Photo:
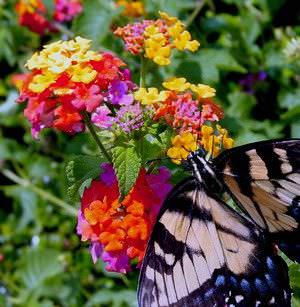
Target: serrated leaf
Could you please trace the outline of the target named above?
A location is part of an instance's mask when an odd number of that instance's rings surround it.
[[[40,284],[47,280],[47,279],[56,275],[63,271],[63,267],[58,258],[59,254],[56,250],[48,249],[34,249],[29,251],[24,255],[22,255],[22,267],[20,270],[20,276],[22,281],[26,287],[30,289],[34,289],[40,286]]]
[[[102,157],[96,156],[79,155],[75,157],[67,163],[66,168],[66,174],[69,185],[68,188],[68,196],[71,201],[75,201],[78,196],[78,191],[81,186],[85,182],[89,179],[94,179],[100,175],[100,164],[105,161]]]
[[[114,170],[115,170],[118,179],[119,191],[121,200],[126,196],[133,186],[138,176],[141,165],[141,159],[137,152],[135,147],[131,146],[126,147],[121,146],[117,146],[112,150]]]
[[[89,0],[84,2],[84,9],[82,14],[74,20],[72,28],[73,32],[84,37],[92,40],[94,48],[99,47],[101,41],[108,33],[111,22],[117,11],[110,1],[105,1],[97,0],[93,1]]]

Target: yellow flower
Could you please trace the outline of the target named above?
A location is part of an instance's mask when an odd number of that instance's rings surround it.
[[[165,20],[168,26],[175,24],[178,20],[176,17],[169,16],[167,13],[160,11],[159,10],[159,14],[162,19]]]
[[[178,38],[183,31],[184,29],[184,25],[181,21],[177,21],[174,25],[168,28],[168,32],[171,37],[175,39],[176,38]]]
[[[146,27],[144,33],[145,37],[150,37],[156,34],[160,33],[158,27],[157,27],[154,25],[150,25]]]
[[[213,128],[209,126],[203,125],[201,128],[201,136],[202,134],[201,142],[203,147],[212,157],[216,157],[220,153],[222,148],[227,149],[229,149],[233,147],[233,143],[234,143],[233,139],[228,137],[228,131],[220,126],[221,125],[217,125],[217,129],[218,135],[215,135],[215,132]]]
[[[73,40],[65,41],[63,44],[63,48],[67,51],[73,53],[75,52],[84,53],[88,51],[91,45],[92,41],[88,39],[83,38],[79,36],[78,36]]]
[[[157,88],[149,88],[147,89],[143,88],[139,88],[139,90],[134,93],[134,98],[139,101],[142,103],[140,104],[147,105],[157,103],[166,100],[168,93],[169,92],[163,91],[159,92]]]
[[[220,136],[219,136],[222,142],[222,147],[223,145],[224,149],[228,149],[232,148],[234,144],[234,140],[232,138],[228,137],[228,131],[224,128],[223,128],[219,125],[216,126],[220,134]]]
[[[26,61],[25,67],[26,67],[30,70],[36,69],[40,69],[47,68],[48,64],[47,63],[47,58],[43,57],[41,57],[37,52],[35,53],[34,53],[30,59]]]
[[[163,86],[168,89],[170,90],[179,91],[177,92],[182,92],[186,90],[190,87],[190,83],[186,82],[186,79],[184,78],[178,78],[175,77],[167,79],[164,83],[163,81]]]
[[[164,42],[162,41],[157,41],[151,38],[150,38],[145,41],[145,56],[153,60],[153,61],[159,65],[166,65],[170,64],[170,60],[171,50],[170,46],[164,46]]]
[[[191,35],[188,31],[184,31],[178,35],[174,40],[174,44],[177,49],[181,51],[182,51],[185,49],[189,50],[193,52],[197,50],[199,48],[200,44],[199,42],[195,40],[191,41]]]
[[[62,73],[70,67],[72,63],[71,59],[65,56],[61,53],[59,52],[55,52],[57,53],[53,53],[49,54],[48,59],[48,70],[53,73],[58,74]]]
[[[172,147],[168,149],[167,154],[172,160],[174,163],[179,164],[188,157],[189,153],[195,151],[197,148],[197,140],[196,135],[194,135],[190,132],[185,132],[180,135],[175,136],[173,140],[172,141]]]
[[[56,81],[57,75],[50,72],[46,72],[45,74],[39,74],[33,77],[33,78],[28,88],[32,91],[36,93],[40,93],[42,92],[54,82]]]
[[[198,98],[210,98],[215,96],[216,90],[213,88],[207,85],[202,84],[194,85],[192,84],[190,87],[192,91],[198,95]]]
[[[214,133],[214,129],[212,127],[205,125],[204,124],[201,128],[201,132],[202,136],[209,136]]]
[[[74,91],[73,89],[65,88],[58,88],[53,91],[54,95],[61,96],[72,94]]]
[[[75,82],[82,82],[87,84],[94,80],[97,75],[97,71],[96,71],[90,66],[89,65],[77,64],[78,65],[71,66],[69,70],[69,75],[71,76],[71,80]]]

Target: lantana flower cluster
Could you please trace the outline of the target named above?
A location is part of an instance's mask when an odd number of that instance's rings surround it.
[[[136,55],[140,54],[160,65],[169,65],[171,62],[170,58],[172,49],[176,49],[181,51],[186,50],[194,52],[199,48],[200,44],[197,40],[192,40],[191,35],[185,28],[184,24],[175,17],[171,17],[164,12],[160,12],[160,19],[154,20],[144,20],[144,21],[126,25],[127,26],[117,28],[114,33],[123,39],[127,50],[133,54]]]
[[[82,5],[81,0],[53,0],[54,7],[54,11],[53,16],[48,16],[49,14],[45,5],[42,0],[19,0],[16,5],[16,11],[19,17],[19,21],[20,25],[28,27],[31,31],[40,34],[38,35],[43,35],[47,32],[52,32],[58,30],[54,22],[66,22],[70,21],[82,11]]]
[[[128,17],[140,17],[144,15],[145,15],[145,8],[143,2],[138,0],[117,0],[116,3],[117,7],[118,6],[124,7],[124,11],[123,9],[122,14]]]
[[[195,85],[187,82],[185,78],[174,78],[167,79],[163,84],[166,90],[160,91],[156,88],[139,88],[139,90],[135,92],[135,98],[144,105],[153,105],[154,109],[154,120],[164,119],[165,123],[174,128],[177,132],[181,133],[187,131],[191,132],[194,134],[199,134],[202,126],[207,121],[218,121],[224,116],[221,108],[210,99],[215,96],[215,90],[208,85],[200,84]]]
[[[78,37],[73,40],[67,41],[59,41],[45,46],[42,51],[33,55],[27,62],[26,66],[31,71],[23,85],[19,101],[28,101],[24,113],[32,125],[32,135],[37,138],[41,129],[51,127],[68,133],[73,134],[83,131],[85,127],[83,120],[83,112],[91,114],[93,120],[96,124],[101,121],[97,116],[101,113],[98,108],[101,108],[104,103],[108,105],[128,106],[133,100],[133,95],[131,92],[135,89],[135,85],[131,82],[129,70],[125,68],[125,63],[115,56],[109,53],[100,53],[89,50],[92,41]]]
[[[80,235],[82,240],[91,242],[90,250],[95,263],[100,256],[108,264],[106,268],[109,271],[115,271],[123,273],[130,271],[130,260],[137,259],[139,266],[143,258],[149,236],[162,203],[172,186],[169,182],[170,177],[170,173],[166,168],[162,167],[159,169],[157,174],[147,174],[145,169],[141,169],[137,180],[134,186],[122,202],[118,201],[119,193],[117,180],[112,166],[107,163],[101,164],[102,172],[99,180],[93,180],[89,188],[85,189],[81,202],[81,207],[78,214],[78,221],[77,230]]]

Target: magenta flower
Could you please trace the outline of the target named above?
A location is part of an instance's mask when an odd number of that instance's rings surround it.
[[[113,125],[114,119],[111,115],[111,112],[107,106],[103,105],[103,106],[98,107],[94,113],[92,113],[91,118],[92,122],[97,126],[100,128],[105,129],[109,129]]]
[[[69,21],[70,21],[77,15],[82,12],[82,5],[80,1],[81,0],[56,0],[55,3],[55,10],[54,19],[60,22]]]

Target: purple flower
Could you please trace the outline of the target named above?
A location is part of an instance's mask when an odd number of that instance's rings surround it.
[[[108,91],[108,97],[111,103],[115,105],[130,105],[134,100],[133,94],[132,93],[128,93],[129,88],[128,87],[127,82],[118,80],[114,80],[111,84]]]
[[[119,109],[117,113],[117,117],[115,118],[115,122],[124,132],[128,133],[132,131],[133,130],[140,128],[143,124],[143,112],[139,103],[135,103],[137,104],[123,106]]]
[[[257,73],[251,73],[247,74],[244,78],[240,79],[239,83],[243,88],[244,91],[249,94],[254,94],[255,90],[255,87],[258,81],[264,81],[267,77],[267,73],[264,71],[260,71]]]
[[[101,172],[100,178],[102,182],[109,186],[114,185],[112,184],[116,181],[116,177],[112,166],[110,163],[102,163],[101,166],[102,174]]]

